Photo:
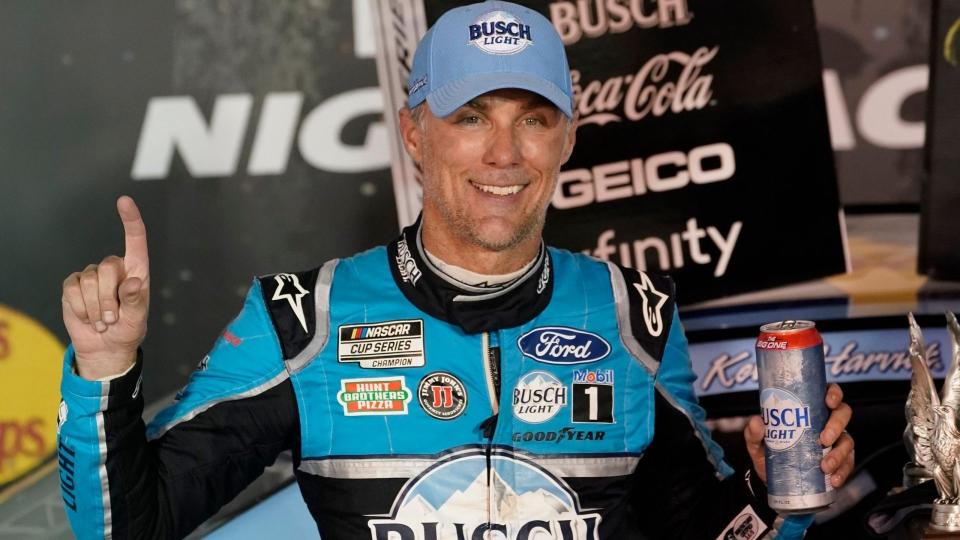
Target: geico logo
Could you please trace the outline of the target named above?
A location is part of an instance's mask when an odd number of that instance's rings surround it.
[[[9,420],[0,420],[0,473],[4,472],[4,464],[18,457],[38,457],[43,456],[46,450],[42,434],[43,420],[37,417],[25,421]]]
[[[642,28],[664,28],[688,24],[693,17],[688,8],[687,0],[579,0],[554,2],[550,4],[550,18],[565,45],[569,45],[578,42],[584,34],[591,39],[609,33],[622,33],[636,26]]]
[[[642,195],[648,192],[662,192],[680,189],[691,183],[705,184],[728,180],[737,172],[733,148],[728,143],[716,143],[695,148],[686,153],[675,151],[654,155],[644,159],[638,158],[597,165],[589,169],[576,169],[560,172],[557,188],[552,199],[553,206],[559,209],[568,209],[587,205],[596,202],[603,202]]]
[[[313,167],[331,172],[352,173],[382,169],[389,165],[388,137],[386,127],[380,122],[370,124],[363,144],[358,146],[345,144],[340,136],[346,124],[360,117],[383,112],[383,99],[378,87],[355,89],[332,97],[316,106],[300,120],[303,96],[300,92],[270,92],[264,99],[246,170],[248,175],[266,175],[281,174],[286,171],[295,134],[301,158]],[[142,127],[131,174],[134,180],[162,179],[168,176],[175,151],[179,153],[189,174],[195,177],[215,177],[232,176],[237,172],[254,98],[249,94],[218,95],[208,123],[192,96],[155,97],[150,99]]]

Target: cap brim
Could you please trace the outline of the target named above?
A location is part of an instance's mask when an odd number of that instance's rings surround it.
[[[522,89],[541,95],[559,108],[569,118],[573,118],[571,99],[555,84],[538,76],[525,73],[504,72],[473,73],[436,89],[428,95],[426,99],[434,115],[438,117],[446,117],[471,100],[485,93],[495,90],[509,88]]]

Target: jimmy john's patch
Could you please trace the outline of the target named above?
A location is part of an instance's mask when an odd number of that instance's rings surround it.
[[[421,367],[425,365],[423,320],[399,320],[380,323],[349,325],[340,326],[338,332],[338,362],[343,363],[359,363],[362,368],[396,368]]]
[[[404,377],[395,377],[354,379],[341,379],[341,390],[337,396],[337,400],[343,407],[344,416],[381,415],[400,415],[409,413],[407,405],[412,398],[412,392],[406,387]]]
[[[467,404],[467,393],[462,381],[452,374],[445,372],[432,372],[422,378],[418,386],[417,392],[420,405],[428,415],[441,420],[450,420],[458,417],[463,413]]]

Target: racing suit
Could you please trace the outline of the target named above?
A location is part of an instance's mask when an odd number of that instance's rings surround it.
[[[72,348],[65,355],[58,444],[62,496],[77,537],[178,537],[185,536],[252,481],[284,450],[292,451],[299,487],[324,539],[409,540],[707,538],[758,539],[776,518],[766,505],[764,484],[748,472],[734,473],[710,437],[694,394],[686,341],[677,316],[671,280],[543,246],[534,264],[515,281],[492,288],[464,285],[438,270],[424,254],[418,221],[392,243],[304,272],[273,275],[255,279],[243,307],[171,405],[146,426],[142,422],[141,358],[128,374],[107,382],[87,381],[74,374]]]

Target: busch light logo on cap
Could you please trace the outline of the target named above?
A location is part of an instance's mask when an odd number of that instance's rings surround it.
[[[781,388],[774,387],[765,389],[761,393],[761,415],[765,428],[765,443],[770,450],[779,451],[791,448],[799,441],[804,432],[812,427],[810,408],[808,404],[802,403],[798,397],[792,393]]]
[[[527,423],[542,423],[554,417],[560,409],[567,405],[568,389],[556,377],[549,373],[542,371],[535,371],[526,374],[520,378],[513,392],[513,408],[514,416]]]
[[[530,26],[522,23],[517,17],[508,12],[499,10],[487,13],[479,18],[476,23],[469,26],[469,41],[485,52],[492,54],[508,55],[518,53],[527,47],[532,41]]]
[[[518,345],[523,355],[544,363],[557,364],[577,364],[597,361],[607,356],[611,350],[610,345],[601,337],[593,333],[566,327],[540,327],[525,334],[518,339]]]
[[[601,515],[581,511],[577,494],[561,480],[531,461],[520,458],[505,450],[497,450],[490,457],[480,448],[454,454],[435,464],[405,486],[396,498],[390,516],[371,519],[368,523],[372,540],[417,540],[496,539],[509,540],[597,540]]]

